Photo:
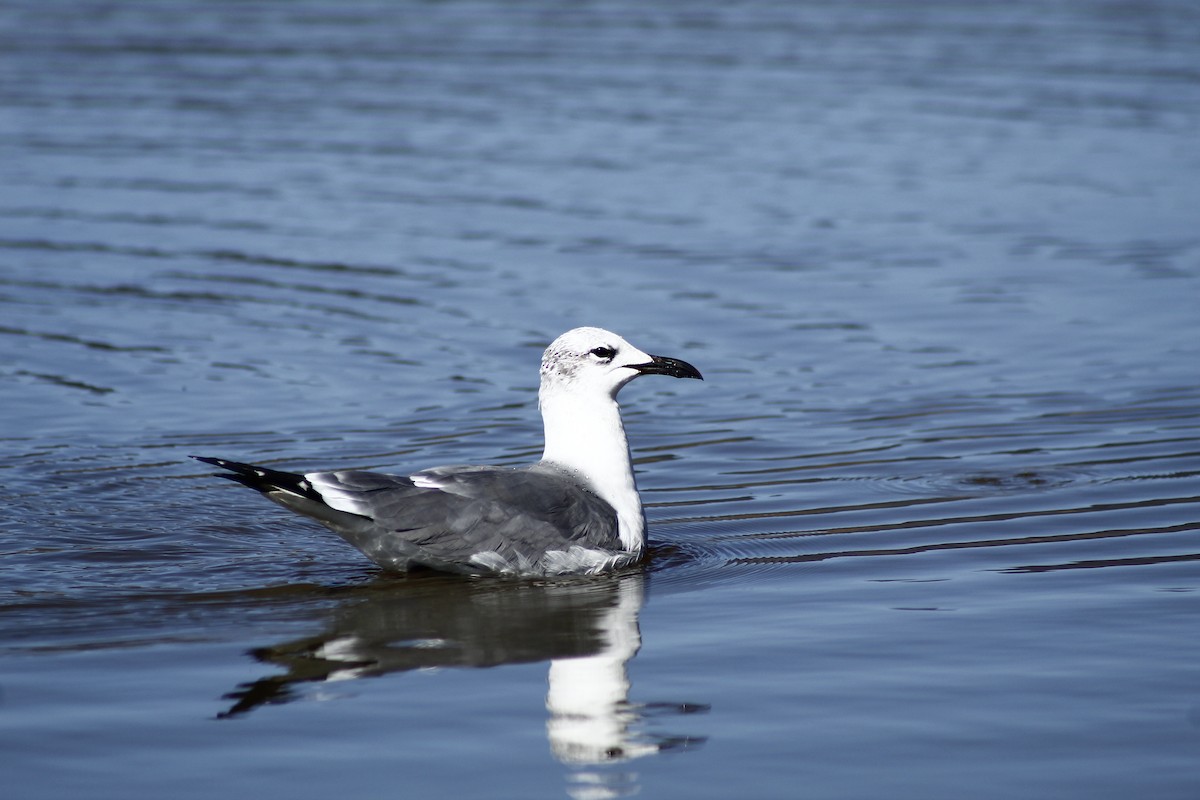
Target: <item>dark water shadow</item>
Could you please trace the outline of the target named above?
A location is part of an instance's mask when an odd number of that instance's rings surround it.
[[[594,579],[538,582],[464,578],[432,574],[395,578],[381,575],[332,607],[320,633],[256,648],[248,653],[257,661],[280,670],[243,684],[224,696],[233,704],[216,715],[221,720],[235,719],[277,705],[303,700],[308,687],[335,681],[356,680],[431,668],[478,668],[548,662],[547,735],[552,753],[562,763],[574,767],[618,763],[659,753],[698,747],[706,737],[658,732],[658,719],[708,710],[705,704],[686,702],[633,703],[627,667],[642,645],[638,620],[646,592],[646,577],[640,570]]]

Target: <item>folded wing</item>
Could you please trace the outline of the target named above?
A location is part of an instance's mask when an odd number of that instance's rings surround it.
[[[301,475],[216,459],[199,459],[231,471],[225,477],[255,489],[282,505],[325,524],[385,569],[405,570],[415,564],[463,573],[552,574],[602,571],[634,560],[641,554],[621,552],[615,510],[565,472],[543,464],[522,468],[478,467],[437,467],[405,477],[362,471],[317,472]]]

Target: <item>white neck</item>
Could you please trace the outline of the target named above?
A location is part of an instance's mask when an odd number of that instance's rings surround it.
[[[627,440],[615,398],[604,396],[587,399],[555,392],[543,392],[539,397],[545,432],[545,447],[543,459],[576,472],[596,494],[611,505],[617,511],[620,537],[624,550],[640,553],[644,546],[645,521],[639,494],[636,487]]]

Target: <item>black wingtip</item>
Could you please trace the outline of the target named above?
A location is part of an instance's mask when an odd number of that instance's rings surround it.
[[[270,475],[291,475],[291,473],[281,472],[250,464],[211,457],[189,455],[189,458],[227,470],[248,477],[264,478]]]
[[[319,494],[315,492],[303,475],[294,473],[280,471],[245,463],[216,458],[191,455],[189,458],[227,470],[232,474],[218,473],[214,476],[234,481],[257,491],[264,493],[280,490],[320,502],[324,502]]]
[[[216,458],[193,455],[189,455],[188,457],[195,460],[215,466],[222,467],[226,462]]]

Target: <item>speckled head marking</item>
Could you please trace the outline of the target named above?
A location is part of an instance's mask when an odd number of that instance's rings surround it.
[[[615,333],[596,327],[581,327],[566,332],[553,341],[545,351],[541,365],[541,396],[564,392],[584,396],[604,396],[614,398],[621,387],[640,374],[658,374],[684,378],[701,378],[699,371],[691,365],[681,360],[648,354],[640,350]]]
[[[605,368],[611,366],[618,353],[631,352],[648,360],[649,356],[634,348],[619,335],[596,327],[579,327],[564,333],[552,342],[544,353],[541,364],[541,379],[569,383],[575,380],[584,368],[593,367]]]

